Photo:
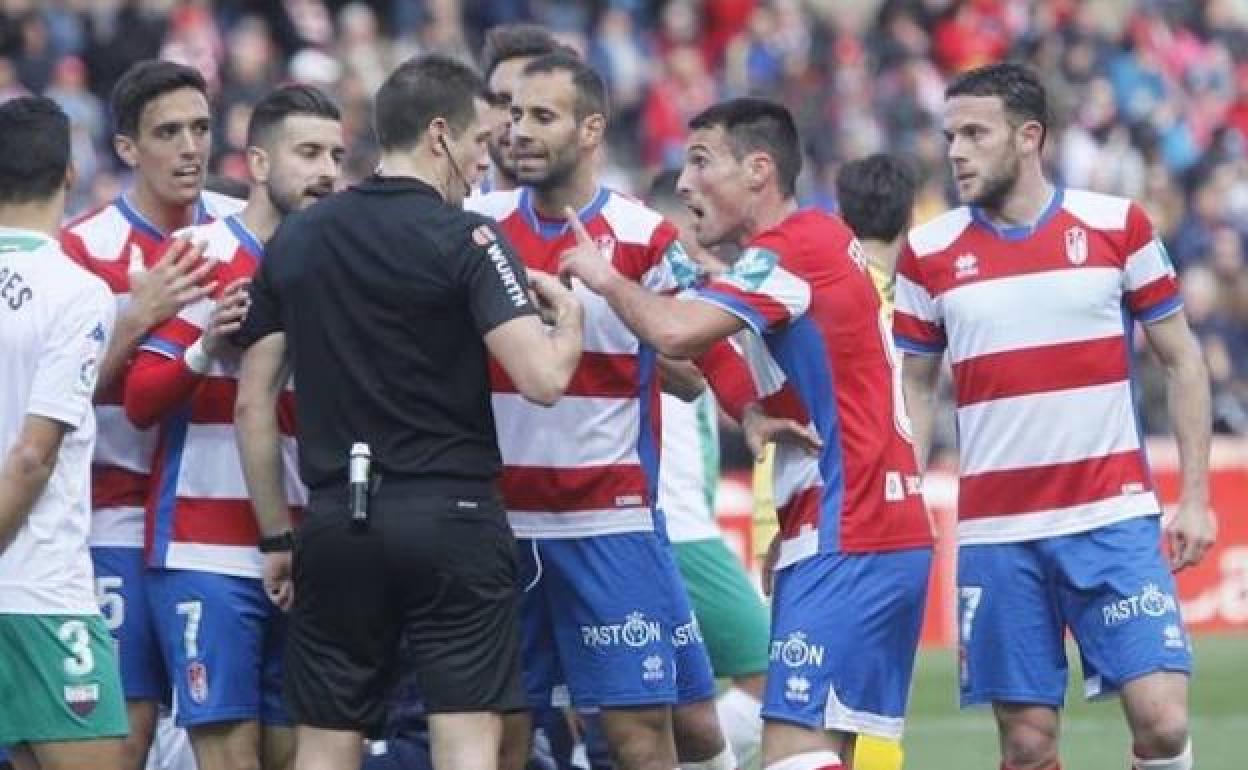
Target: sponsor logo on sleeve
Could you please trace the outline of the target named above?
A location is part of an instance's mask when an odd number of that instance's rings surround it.
[[[504,290],[514,307],[523,308],[529,304],[529,300],[516,273],[506,255],[496,234],[490,226],[484,224],[477,227],[472,234],[472,240],[479,247],[484,248],[502,284]]]
[[[757,291],[773,272],[779,261],[779,254],[770,250],[757,247],[751,247],[746,249],[738,260],[724,277],[726,281],[747,291]]]

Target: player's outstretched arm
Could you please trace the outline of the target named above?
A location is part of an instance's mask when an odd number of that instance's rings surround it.
[[[25,521],[54,471],[61,442],[69,426],[51,418],[27,414],[17,439],[4,458],[0,471],[0,553],[2,553]]]
[[[662,354],[673,358],[690,359],[700,356],[715,342],[731,335],[745,326],[744,322],[726,311],[707,303],[686,301],[652,292],[620,274],[611,263],[604,259],[574,211],[568,208],[565,212],[578,245],[561,255],[560,275],[578,277],[589,289],[602,296],[625,324],[640,338]]]
[[[1179,509],[1166,525],[1166,534],[1169,547],[1171,568],[1177,570],[1198,563],[1216,539],[1216,522],[1209,508],[1208,469],[1211,440],[1211,400],[1209,376],[1199,344],[1189,327],[1184,313],[1180,311],[1158,321],[1144,324],[1146,336],[1162,364],[1166,375],[1168,406],[1179,451],[1181,484]]]

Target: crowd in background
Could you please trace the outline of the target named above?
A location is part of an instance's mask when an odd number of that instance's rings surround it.
[[[637,0],[0,0],[0,100],[30,91],[54,97],[72,118],[79,182],[70,206],[75,212],[111,198],[128,183],[112,150],[107,98],[114,81],[133,61],[158,56],[191,64],[206,75],[215,100],[216,138],[211,171],[225,177],[244,178],[243,147],[250,106],[273,85],[294,80],[322,86],[342,105],[349,150],[348,179],[366,176],[376,161],[368,98],[395,65],[415,53],[438,51],[473,59],[486,29],[498,23],[536,20],[586,55],[610,83],[614,110],[607,178],[620,189],[640,191],[655,172],[681,163],[686,120],[720,98],[757,93],[784,101],[798,118],[807,151],[800,196],[805,204],[836,210],[833,181],[840,163],[873,151],[907,152],[922,166],[924,182],[915,213],[919,222],[950,206],[940,115],[944,84],[957,71],[1009,56],[1033,64],[1048,85],[1055,119],[1046,143],[1050,170],[1063,184],[1129,196],[1146,206],[1180,275],[1189,318],[1203,345],[1213,378],[1217,432],[1248,434],[1248,0]],[[1149,433],[1167,432],[1163,378],[1152,358],[1138,354],[1142,424]]]

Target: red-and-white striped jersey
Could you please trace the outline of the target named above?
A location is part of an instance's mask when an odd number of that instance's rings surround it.
[[[894,330],[898,347],[910,353],[940,355],[947,347],[953,371],[960,451],[959,538],[965,544],[1013,542],[1082,532],[1128,518],[1159,513],[1132,401],[1130,367],[1133,321],[1155,322],[1182,309],[1173,269],[1143,209],[1126,199],[1059,187],[1050,206],[1033,228],[997,228],[973,208],[961,207],[911,231],[899,262]]]
[[[122,408],[123,377],[119,377],[96,400],[97,439],[92,466],[92,523],[89,541],[92,546],[120,546],[139,547],[143,545],[143,511],[155,438],[154,432],[138,430],[126,417]],[[87,213],[69,223],[61,232],[61,248],[70,258],[105,281],[116,297],[118,317],[130,300],[130,265],[151,266],[159,259],[166,236],[140,214],[123,195],[112,202]],[[206,222],[238,210],[242,201],[205,191],[195,208],[194,222]]]
[[[550,408],[526,402],[499,366],[492,364],[493,405],[504,469],[500,485],[513,529],[521,537],[576,537],[653,530],[658,473],[660,423],[655,350],[641,343],[601,297],[577,284],[575,290],[585,309],[584,354],[563,399]],[[672,291],[696,268],[680,246],[675,226],[636,200],[603,187],[579,217],[604,254],[623,275],[654,291]],[[528,189],[479,195],[467,202],[473,209],[495,219],[528,267],[557,273],[560,254],[576,244],[564,220],[546,221],[537,216]]]
[[[782,539],[777,568],[820,553],[865,553],[931,546],[933,535],[921,495],[920,480],[900,392],[900,375],[888,334],[881,321],[879,296],[866,272],[860,245],[840,219],[815,211],[799,211],[753,238],[731,269],[691,295],[693,300],[709,302],[739,317],[748,327],[736,336],[752,372],[766,412],[813,426],[824,443],[817,457],[783,441],[776,446],[774,492]]]
[[[261,577],[262,559],[257,547],[259,530],[244,481],[233,418],[239,370],[238,358],[227,356],[214,360],[195,388],[189,402],[159,424],[150,491],[146,504],[147,562],[149,566],[203,571],[247,577]],[[239,278],[253,276],[263,255],[263,247],[234,215],[206,225],[188,228],[178,234],[206,244],[204,258],[221,260],[215,278],[222,287]],[[207,298],[184,308],[174,317],[156,329],[140,346],[145,351],[178,359],[204,333],[216,303]],[[299,481],[294,426],[293,392],[289,383],[279,401],[278,419],[288,504],[296,511],[306,504],[306,491]]]

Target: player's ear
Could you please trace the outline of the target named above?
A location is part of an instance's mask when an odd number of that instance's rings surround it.
[[[761,152],[755,152],[747,155],[743,162],[745,169],[747,185],[750,190],[754,192],[760,191],[774,174],[774,164],[770,156]]]
[[[271,173],[271,157],[265,149],[254,145],[247,147],[245,154],[248,171],[250,178],[257,183],[264,183],[268,181]]]
[[[67,194],[76,185],[78,178],[78,173],[72,159],[67,166],[64,182],[64,188]]]
[[[119,158],[132,170],[138,166],[137,144],[134,138],[122,133],[114,134],[113,141],[114,149]]]
[[[449,124],[444,117],[439,116],[431,120],[426,131],[426,140],[433,155],[439,157],[445,154],[449,154],[447,143],[451,135]]]
[[[1019,150],[1025,152],[1039,154],[1043,145],[1044,133],[1044,129],[1038,121],[1030,120],[1020,124],[1018,131]]]
[[[599,113],[594,113],[584,118],[581,122],[581,129],[580,129],[582,144],[588,147],[595,147],[601,144],[605,140],[606,122],[605,116]]]

